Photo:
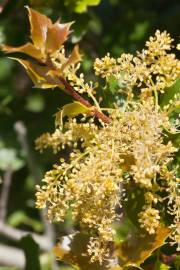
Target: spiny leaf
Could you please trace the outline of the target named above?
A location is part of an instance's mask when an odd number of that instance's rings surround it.
[[[161,107],[162,107],[168,104],[170,100],[172,100],[176,94],[180,94],[180,79],[177,79],[175,83],[171,86],[169,88],[165,89],[165,93],[162,96],[160,102]]]
[[[63,89],[63,85],[60,82],[57,76],[51,76],[50,69],[46,66],[42,66],[35,64],[34,64],[29,61],[17,58],[10,58],[17,61],[22,65],[23,65],[27,72],[29,76],[33,82],[35,86],[36,87],[44,89],[53,88],[57,86],[58,86]]]
[[[107,263],[100,265],[97,263],[91,263],[89,262],[90,258],[86,256],[85,256],[87,249],[87,245],[89,241],[89,236],[86,234],[80,233],[76,233],[73,237],[69,238],[69,244],[67,248],[63,248],[63,243],[58,245],[54,248],[54,252],[57,257],[61,260],[71,265],[76,269],[81,270],[103,270],[108,269]]]
[[[75,117],[76,116],[80,114],[87,114],[91,112],[91,109],[85,106],[79,102],[75,102],[77,101],[74,102],[69,104],[67,104],[64,106],[63,107],[63,116]]]
[[[46,40],[47,36],[48,27],[52,27],[52,23],[50,19],[46,16],[28,7],[27,7],[29,15],[29,19],[31,28],[31,38],[33,42],[36,47],[41,49],[46,46],[45,45]]]
[[[66,63],[62,66],[61,71],[62,71],[68,66],[72,64],[74,64],[81,61],[81,56],[79,52],[79,47],[80,46],[76,45],[73,50],[71,54]]]
[[[40,50],[36,48],[33,44],[28,42],[24,45],[17,47],[13,47],[5,45],[1,45],[2,50],[7,53],[13,53],[17,52],[24,53],[28,55],[37,59],[42,59],[43,57],[43,55]]]
[[[52,53],[57,51],[61,48],[62,44],[66,41],[68,36],[70,32],[69,30],[73,22],[62,24],[61,24],[58,22],[57,22],[48,28],[46,44],[46,49],[48,53]]]
[[[31,39],[33,43],[29,43],[29,42],[19,47],[12,47],[5,45],[1,46],[1,47],[4,51],[8,53],[12,53],[17,52],[24,53],[33,57],[38,60],[46,60],[48,56],[53,54],[58,51],[66,40],[70,32],[70,28],[72,24],[72,22],[63,24],[59,23],[59,21],[53,24],[51,20],[46,16],[28,7],[27,7],[29,15],[29,19],[31,28]]]
[[[165,227],[161,224],[154,235],[149,235],[148,233],[141,231],[137,234],[136,235],[132,235],[130,239],[128,239],[128,242],[123,243],[117,246],[115,253],[115,255],[119,257],[121,267],[122,266],[140,266],[146,259],[150,257],[153,252],[155,250],[163,245],[166,239],[169,235],[170,233],[170,229]]]

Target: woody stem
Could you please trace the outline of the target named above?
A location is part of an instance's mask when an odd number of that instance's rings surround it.
[[[60,81],[64,86],[66,90],[74,99],[78,101],[85,106],[89,108],[91,107],[93,108],[92,112],[97,118],[102,120],[103,122],[108,124],[109,122],[110,124],[111,119],[103,113],[99,111],[98,110],[97,108],[92,106],[91,103],[78,94],[73,88],[62,76],[58,76],[58,77]]]

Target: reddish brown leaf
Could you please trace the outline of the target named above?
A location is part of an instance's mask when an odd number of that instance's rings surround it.
[[[138,266],[142,263],[149,257],[150,257],[153,252],[154,251],[158,248],[163,245],[166,239],[169,235],[170,233],[170,229],[162,226],[159,226],[159,227],[155,235],[150,235],[146,233],[140,232],[139,234],[135,235],[133,235],[130,239],[129,238],[127,243],[123,243],[116,248],[115,255],[119,258],[121,267],[122,266]]]
[[[29,19],[31,27],[31,37],[33,42],[35,46],[43,51],[44,50],[45,52],[45,44],[47,36],[48,27],[52,27],[52,23],[50,19],[46,16],[28,7],[27,7],[29,15]]]
[[[26,44],[19,47],[13,47],[5,45],[2,45],[1,47],[4,52],[9,53],[13,53],[17,52],[24,53],[28,55],[37,59],[42,59],[43,57],[43,56],[40,50],[35,47],[32,43],[26,43]]]
[[[21,59],[17,58],[10,58],[17,61],[22,65],[23,65],[27,72],[29,76],[33,82],[36,87],[44,89],[53,88],[57,86],[58,86],[62,89],[64,88],[57,76],[51,76],[50,73],[50,69],[46,66],[42,66],[35,64],[32,63],[26,60]]]
[[[47,37],[46,44],[46,48],[47,52],[51,54],[59,50],[64,42],[66,41],[68,36],[70,32],[69,30],[71,25],[72,25],[72,21],[71,23],[61,24],[58,22],[56,22],[56,23],[48,27]]]
[[[69,58],[66,63],[62,66],[61,71],[63,71],[68,65],[78,63],[76,62],[80,62],[82,57],[81,56],[79,52],[79,47],[80,46],[76,45],[73,50]]]
[[[109,269],[108,264],[108,262],[104,262],[101,266],[98,262],[94,263],[90,263],[90,258],[84,255],[87,253],[87,245],[89,240],[89,236],[85,234],[81,233],[78,233],[73,236],[73,238],[69,238],[69,245],[68,249],[63,248],[63,245],[59,244],[55,247],[54,252],[57,257],[61,260],[71,265],[76,269],[83,270],[107,270]]]

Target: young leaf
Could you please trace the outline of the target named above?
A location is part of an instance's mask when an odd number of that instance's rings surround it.
[[[26,235],[28,236],[23,237],[20,242],[25,254],[26,260],[26,264],[25,269],[28,270],[41,270],[39,258],[39,247],[30,235]]]
[[[79,47],[80,46],[76,45],[73,50],[70,56],[67,61],[64,65],[62,65],[61,71],[62,71],[69,65],[74,64],[81,61],[81,56],[79,52]]]
[[[62,84],[59,80],[57,76],[51,76],[51,71],[47,66],[43,66],[32,63],[29,61],[17,58],[10,58],[17,61],[26,69],[26,71],[33,82],[35,86],[35,87],[44,89],[53,88],[57,86],[58,86],[63,89],[63,85]]]
[[[95,6],[99,4],[100,2],[100,0],[78,0],[80,1],[76,1],[76,6],[75,10],[77,13],[81,13],[87,11],[88,6]]]
[[[65,243],[59,244],[54,248],[54,252],[57,257],[64,262],[69,264],[79,270],[103,270],[107,269],[108,262],[104,262],[101,266],[99,263],[90,263],[90,258],[84,255],[85,253],[86,255],[88,240],[89,242],[89,236],[86,234],[81,233],[77,233],[70,238],[69,236],[69,244],[65,249],[64,244]]]
[[[27,7],[29,15],[29,19],[31,28],[31,37],[32,43],[27,43],[19,47],[11,47],[6,45],[2,45],[1,48],[7,53],[12,53],[17,52],[24,53],[38,60],[42,60],[45,62],[48,56],[58,51],[66,40],[70,32],[70,28],[72,24],[72,22],[63,24],[59,23],[59,21],[53,24],[51,20],[46,16],[28,7]]]
[[[117,247],[115,253],[116,256],[118,256],[121,263],[120,265],[124,267],[125,266],[140,266],[145,260],[151,256],[151,255],[155,250],[163,245],[166,239],[169,235],[170,233],[170,229],[165,227],[161,225],[159,227],[154,235],[151,235],[145,232],[141,231],[136,235],[132,235],[130,239],[129,238],[127,243],[123,243],[118,246]]]
[[[76,102],[75,100],[75,102],[68,104],[64,106],[63,107],[63,117],[65,116],[74,117],[80,114],[89,114],[91,111],[91,109],[85,106],[79,102]]]
[[[177,79],[175,83],[171,86],[169,88],[165,89],[165,93],[163,94],[161,99],[160,102],[161,107],[162,107],[168,104],[170,100],[172,100],[176,94],[180,94],[180,79]]]
[[[27,7],[29,15],[29,19],[31,28],[31,38],[35,46],[36,47],[42,50],[44,48],[45,50],[45,44],[47,36],[48,27],[52,27],[52,23],[50,19],[44,15],[28,7]]]
[[[58,22],[57,22],[48,28],[46,44],[46,51],[51,54],[52,54],[60,49],[62,45],[67,39],[68,36],[70,32],[69,30],[73,22],[62,24],[61,24]]]
[[[29,43],[26,43],[26,44],[19,47],[13,47],[5,45],[1,45],[2,50],[7,53],[14,53],[18,52],[27,54],[28,55],[37,59],[42,59],[43,57],[43,56],[42,52],[38,49],[31,43],[27,42]]]

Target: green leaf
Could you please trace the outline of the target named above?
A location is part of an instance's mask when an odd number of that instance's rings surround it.
[[[117,246],[116,250],[115,255],[119,257],[120,261],[120,265],[124,267],[127,266],[134,266],[139,267],[145,260],[151,256],[154,251],[163,245],[164,245],[165,241],[169,235],[170,233],[170,229],[165,227],[162,225],[157,229],[156,234],[152,235],[148,234],[143,231],[142,230],[135,234],[131,234],[131,235],[127,241]]]
[[[112,94],[116,94],[115,93],[119,88],[119,83],[117,79],[113,76],[109,76],[111,77],[108,77],[107,84],[108,82],[108,88]]]
[[[154,270],[169,270],[170,268],[171,267],[165,264],[160,261],[158,261],[155,266]]]
[[[15,149],[1,148],[0,151],[0,170],[5,170],[10,169],[15,171],[18,170],[24,166],[24,161],[18,157],[17,156],[17,151]]]
[[[20,243],[24,251],[26,260],[26,264],[25,269],[28,270],[41,270],[39,258],[39,247],[30,235],[27,235],[21,239]]]
[[[64,106],[63,107],[63,117],[66,116],[70,117],[74,117],[80,114],[87,114],[91,112],[91,109],[83,105],[79,102],[76,102],[75,100],[75,102],[68,104]]]
[[[27,102],[25,108],[30,111],[33,112],[37,113],[43,111],[43,110],[45,106],[45,102],[43,96],[39,94],[36,94],[32,95],[27,98]]]
[[[98,5],[101,1],[102,0],[65,0],[65,5],[72,9],[74,12],[78,13],[82,13],[87,11],[88,6],[94,6]]]
[[[54,252],[57,257],[64,262],[67,263],[72,266],[79,270],[105,270],[107,266],[108,262],[104,262],[101,266],[99,263],[91,263],[89,262],[90,258],[86,256],[83,255],[87,253],[87,245],[89,241],[89,234],[77,233],[76,234],[71,237],[73,238],[69,238],[69,244],[68,246],[63,243],[59,244],[54,248]]]
[[[43,228],[42,224],[41,222],[27,216],[28,215],[24,212],[19,210],[20,211],[17,211],[11,214],[8,218],[8,224],[14,227],[19,226],[19,225],[24,224],[30,227],[36,231],[38,232],[42,232]]]
[[[180,94],[180,79],[177,79],[175,83],[170,87],[164,90],[165,92],[160,99],[160,106],[163,107],[169,103],[169,101],[173,99],[176,94]]]
[[[63,89],[63,85],[62,84],[59,80],[58,78],[49,67],[36,64],[32,63],[29,61],[18,58],[9,58],[18,61],[25,69],[27,73],[33,82],[35,86],[35,87],[44,89],[53,88],[57,86],[58,86]]]

